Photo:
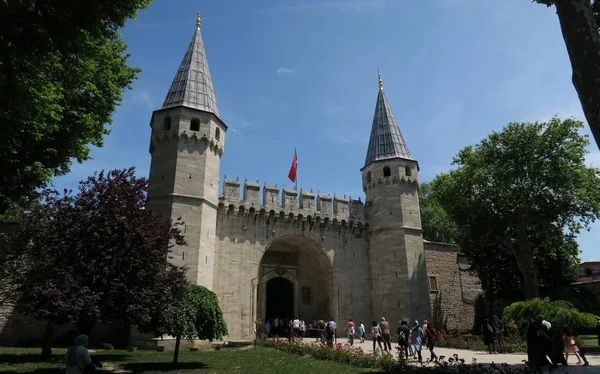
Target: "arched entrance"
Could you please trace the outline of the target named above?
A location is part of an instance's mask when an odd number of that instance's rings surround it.
[[[259,268],[258,283],[257,317],[261,318],[263,321],[275,318],[290,318],[297,317],[305,319],[309,324],[320,317],[327,318],[332,317],[333,283],[333,276],[331,262],[325,251],[320,245],[310,238],[298,235],[288,235],[279,238],[269,244],[262,257]]]

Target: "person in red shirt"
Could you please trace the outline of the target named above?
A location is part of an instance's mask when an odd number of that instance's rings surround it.
[[[346,326],[346,330],[349,344],[352,346],[354,341],[355,329],[355,323],[351,320],[353,319],[349,319]]]

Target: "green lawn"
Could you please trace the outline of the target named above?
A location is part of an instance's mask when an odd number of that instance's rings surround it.
[[[585,347],[589,348],[598,347],[598,340],[596,335],[581,335],[580,337],[582,340]]]
[[[92,356],[98,358],[103,364],[104,368],[100,373],[134,373],[155,374],[168,372],[186,374],[197,373],[210,374],[231,373],[250,374],[277,373],[292,374],[311,373],[333,373],[346,374],[373,373],[373,371],[330,362],[318,361],[308,357],[301,357],[266,348],[257,347],[256,350],[249,348],[238,349],[234,348],[223,349],[216,351],[197,351],[181,350],[179,358],[180,363],[174,368],[171,364],[173,352],[140,351],[132,352],[118,350],[93,352]],[[64,357],[65,349],[53,349],[54,356],[50,362],[40,362],[38,358],[40,349],[32,349],[0,347],[0,374],[25,373],[47,374],[64,372]]]

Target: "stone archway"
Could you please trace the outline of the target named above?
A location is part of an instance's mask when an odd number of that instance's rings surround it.
[[[310,323],[320,317],[327,319],[333,315],[333,275],[331,261],[322,247],[312,239],[298,235],[288,235],[279,238],[270,243],[263,254],[258,271],[258,284],[257,317],[264,321],[276,317],[282,318],[299,317],[304,319]],[[269,305],[269,303],[285,304],[289,302],[285,297],[270,299],[268,293],[271,282],[277,279],[285,279],[294,286],[287,292],[293,292],[293,315],[268,315],[269,312],[280,311],[284,309],[285,305]]]

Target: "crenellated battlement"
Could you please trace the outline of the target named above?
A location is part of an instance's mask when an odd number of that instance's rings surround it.
[[[261,188],[259,181],[244,181],[243,186],[239,179],[229,179],[225,175],[223,183],[223,188],[219,200],[220,209],[225,208],[229,214],[233,210],[239,213],[267,216],[281,216],[287,219],[313,222],[317,220],[321,222],[333,223],[337,226],[358,225],[365,226],[364,203],[361,198],[357,199],[350,198],[345,195],[341,196],[326,194],[318,192],[291,189],[286,187],[280,188],[277,184],[273,185],[263,184],[262,189],[262,202],[260,198]]]
[[[168,131],[154,131],[151,137],[149,153],[153,154],[154,150],[157,146],[162,146],[169,143],[177,143],[181,146],[185,146],[190,153],[196,152],[200,152],[197,147],[202,143],[211,151],[220,156],[222,156],[224,150],[223,146],[219,142],[203,133],[194,131],[189,131],[183,130],[179,132],[176,130],[172,130]]]
[[[389,177],[378,177],[371,180],[365,183],[365,187],[367,191],[374,190],[378,188],[385,188],[389,186],[403,184],[418,186],[419,182],[417,176],[403,176],[399,177],[394,175]]]

